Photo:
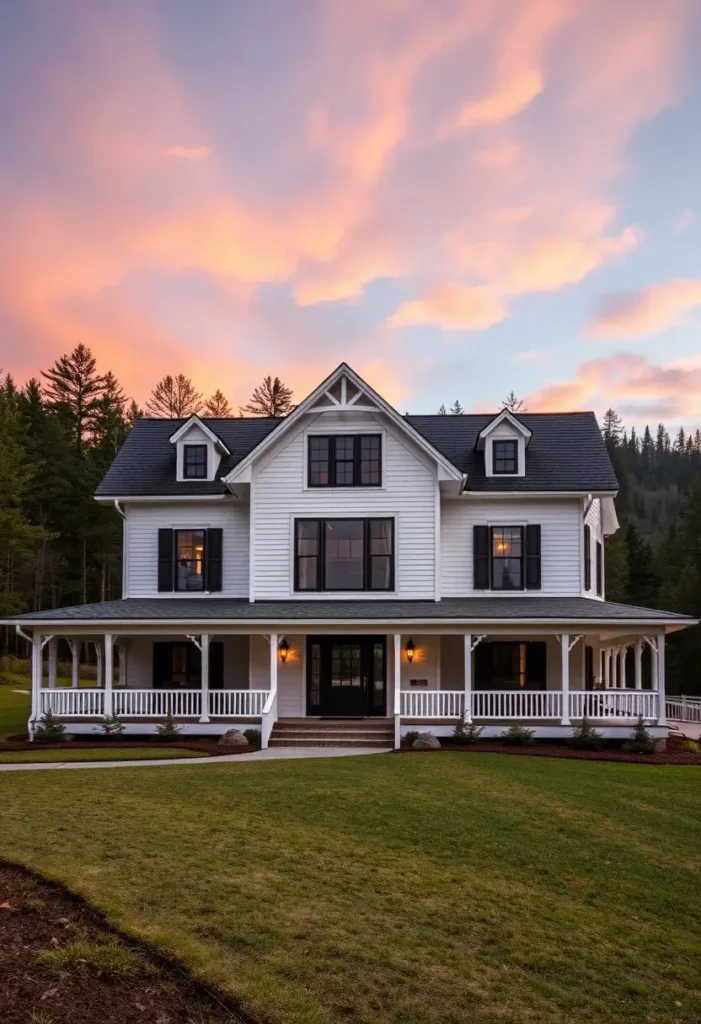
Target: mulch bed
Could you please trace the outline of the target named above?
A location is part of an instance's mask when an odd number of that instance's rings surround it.
[[[56,1024],[221,1024],[253,1024],[250,1019],[196,982],[180,968],[114,931],[99,915],[80,900],[58,886],[39,879],[21,868],[0,864],[0,1020],[5,1024],[29,1024],[34,1021]],[[142,955],[134,975],[111,979],[90,974],[87,968],[69,971],[56,979],[34,962],[38,951],[62,948],[78,938],[101,944],[114,935],[122,945]]]
[[[415,751],[410,748],[403,748],[402,753],[439,753],[446,750],[468,753],[496,753],[527,756],[621,762],[641,764],[666,765],[701,765],[701,753],[686,752],[674,747],[665,751],[648,755],[631,753],[620,749],[578,750],[559,744],[536,743],[531,746],[512,746],[497,742],[481,741],[472,745],[459,745],[448,742],[441,744],[440,750],[430,751]]]
[[[114,738],[99,739],[84,741],[65,741],[58,743],[29,742],[29,740],[12,737],[0,743],[0,751],[6,752],[31,750],[92,749],[102,749],[109,747],[144,749],[144,748],[155,749],[159,746],[170,748],[182,748],[200,752],[204,755],[216,755],[246,753],[260,749],[258,745],[250,745],[246,747],[224,747],[218,745],[217,739],[181,739],[167,742],[151,740],[143,741]]]

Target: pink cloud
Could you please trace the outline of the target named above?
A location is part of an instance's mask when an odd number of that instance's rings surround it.
[[[587,331],[590,336],[596,338],[631,338],[657,333],[679,322],[683,314],[701,305],[701,279],[676,279],[660,284],[653,285],[640,291],[611,297],[603,305],[598,315],[590,322]]]
[[[388,324],[393,327],[426,324],[438,324],[446,330],[473,330],[484,329],[504,319],[507,314],[504,305],[490,290],[484,287],[470,287],[448,282],[435,286],[427,291],[423,298],[403,303],[389,319]]]
[[[211,149],[207,146],[202,145],[198,146],[189,146],[172,145],[167,150],[167,154],[179,158],[189,161],[199,161],[204,159],[211,154]]]

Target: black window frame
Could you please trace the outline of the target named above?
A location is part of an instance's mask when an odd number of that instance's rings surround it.
[[[492,475],[518,475],[519,471],[519,464],[518,441],[515,439],[494,439],[492,442]],[[512,453],[508,456],[496,454],[498,446],[508,447]],[[504,461],[507,457],[512,464],[514,468],[498,468],[499,461]]]
[[[489,526],[489,565],[490,589],[499,592],[511,592],[525,590],[526,563],[525,542],[525,527],[521,525],[509,526]],[[495,559],[515,561],[520,561],[520,586],[495,586],[496,577],[494,569]],[[508,531],[517,531],[520,536],[520,555],[494,556],[494,536],[496,531]]]
[[[598,597],[603,597],[604,588],[603,573],[603,557],[604,553],[602,541],[597,540],[596,545],[596,592]]]
[[[395,589],[396,530],[394,517],[387,516],[363,517],[300,517],[294,519],[294,589],[296,593],[392,593]],[[326,553],[325,549],[326,525],[330,522],[363,522],[363,588],[335,588],[326,586]],[[387,555],[372,555],[371,550],[371,524],[377,522],[390,523],[391,554]],[[316,524],[317,552],[313,555],[299,555],[299,526],[303,522]],[[316,586],[312,588],[300,588],[300,558],[316,558]],[[389,583],[387,587],[372,586],[373,559],[389,559]]]
[[[584,588],[585,592],[591,591],[592,584],[591,561],[591,528],[589,524],[585,524],[583,532],[583,546],[584,568]]]
[[[207,528],[173,528],[173,593],[204,593],[207,589]],[[197,589],[179,586],[179,575],[178,571],[180,560],[178,552],[180,547],[179,536],[183,534],[202,534],[202,555],[201,560],[202,570],[200,575],[202,583],[201,587]]]
[[[309,434],[307,444],[307,484],[308,488],[383,487],[383,464],[382,433],[342,434]],[[325,442],[327,449],[327,463],[326,482],[315,482],[312,475],[313,467],[318,465],[322,461],[317,452],[312,451],[313,445]],[[363,464],[367,461],[377,465],[377,480],[371,481],[363,480]],[[363,442],[367,440],[377,441],[377,453],[369,459],[363,451]],[[337,455],[337,441],[353,443],[351,457],[340,458],[341,444]],[[352,465],[351,479],[340,480],[339,466],[347,467]]]
[[[183,479],[190,480],[208,480],[208,444],[183,444]],[[188,454],[192,452],[204,453],[203,473],[189,473]],[[198,460],[196,468],[200,468]]]

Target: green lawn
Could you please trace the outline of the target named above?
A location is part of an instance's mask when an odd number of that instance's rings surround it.
[[[97,749],[73,749],[67,743],[64,748],[47,750],[38,745],[31,751],[0,751],[0,764],[15,763],[70,762],[95,761],[142,760],[200,757],[207,756],[200,752],[186,749],[155,745],[151,748],[108,747]]]
[[[642,1022],[691,1024],[699,1019],[701,932],[701,775],[697,769],[448,753],[190,766],[51,774],[0,774],[0,855],[60,879],[105,911],[116,924],[174,954],[200,975],[235,996],[263,1021],[305,1024],[338,1021],[367,1024]]]
[[[26,734],[30,708],[30,693],[17,693],[14,689],[29,688],[29,684],[23,681],[15,685],[0,685],[0,737],[11,735]]]

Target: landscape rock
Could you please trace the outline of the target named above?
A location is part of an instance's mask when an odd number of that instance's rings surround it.
[[[248,740],[240,730],[231,729],[221,736],[218,742],[218,746],[233,747],[248,746]]]
[[[412,745],[413,749],[420,750],[431,750],[440,748],[440,741],[431,732],[420,733]]]

